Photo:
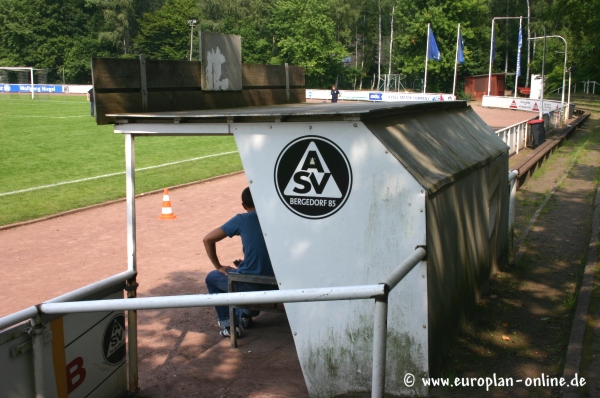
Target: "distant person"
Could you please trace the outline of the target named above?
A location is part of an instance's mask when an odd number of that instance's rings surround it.
[[[227,273],[231,272],[247,274],[274,276],[270,259],[249,188],[243,190],[241,197],[242,205],[246,212],[236,215],[220,227],[207,234],[203,240],[208,257],[216,269],[207,274],[205,279],[209,294],[228,293]],[[237,236],[241,237],[243,247],[244,259],[240,261],[233,261],[237,268],[221,264],[216,251],[216,243],[227,237]],[[218,323],[221,328],[220,334],[224,337],[230,337],[229,306],[215,306],[218,318]],[[253,323],[252,317],[258,315],[258,311],[236,309],[236,318],[241,322],[237,323],[245,328],[251,327]],[[274,286],[243,282],[235,282],[236,290],[240,292],[253,291],[273,290]],[[242,334],[242,330],[238,325],[235,332],[239,338]]]
[[[340,92],[337,88],[336,85],[332,85],[331,94],[331,102],[333,103],[337,103],[338,99],[339,95],[340,97]]]
[[[93,86],[87,93],[87,101],[90,102],[90,113],[93,118],[94,114],[94,91]]]

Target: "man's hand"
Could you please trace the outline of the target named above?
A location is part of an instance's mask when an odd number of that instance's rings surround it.
[[[221,273],[225,275],[227,275],[228,272],[234,270],[234,268],[229,266],[222,266],[222,265],[216,269]]]

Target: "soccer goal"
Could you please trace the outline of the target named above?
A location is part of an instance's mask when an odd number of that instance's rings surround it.
[[[35,86],[34,88],[35,81],[34,77],[37,76],[38,84],[47,84],[47,70],[30,67],[0,67],[0,92],[10,92],[10,83],[17,83],[21,85],[27,85],[31,94],[31,99],[35,99]]]

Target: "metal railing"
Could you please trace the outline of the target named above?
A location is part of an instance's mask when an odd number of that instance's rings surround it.
[[[520,150],[526,148],[530,131],[528,122],[539,118],[536,116],[522,122],[520,122],[502,129],[495,131],[498,136],[509,146],[509,155],[518,154]],[[562,115],[566,108],[560,108],[544,114],[545,125],[546,131],[552,129],[562,126]]]
[[[595,87],[596,85],[600,85],[600,83],[593,81],[588,80],[588,81],[579,82],[584,85],[583,86],[583,94],[590,94],[590,85],[592,85],[592,87],[591,94],[595,94]],[[577,83],[573,85],[573,93],[577,93]]]
[[[134,276],[132,271],[126,271],[45,302],[10,315],[0,318],[0,330],[27,320],[31,318],[33,356],[36,397],[42,398],[47,396],[43,379],[44,372],[43,347],[43,325],[40,320],[42,315],[111,311],[129,311],[194,307],[221,306],[272,303],[285,303],[369,299],[375,299],[372,388],[372,397],[383,397],[385,386],[386,351],[387,341],[387,303],[389,292],[421,261],[426,257],[425,247],[417,247],[413,253],[408,257],[381,283],[370,285],[249,292],[197,295],[189,295],[82,301],[74,301],[103,290],[118,283],[125,282]]]
[[[131,271],[126,271],[107,278],[75,290],[47,301],[44,303],[59,303],[80,300],[90,295],[101,291],[118,283],[126,281],[135,275],[135,273]],[[32,306],[9,315],[0,318],[0,331],[9,327],[28,320],[40,315],[38,306]]]

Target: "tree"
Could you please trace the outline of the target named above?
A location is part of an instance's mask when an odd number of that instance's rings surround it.
[[[161,8],[155,11],[145,13],[139,21],[140,31],[135,39],[134,50],[139,53],[143,53],[148,59],[165,60],[184,60],[189,59],[190,37],[190,27],[186,21],[192,17],[200,17],[200,11],[197,1],[193,0],[168,0]]]
[[[334,83],[336,77],[341,70],[341,61],[347,54],[347,49],[335,39],[335,25],[329,14],[329,8],[327,2],[316,0],[276,0],[272,7],[271,21],[269,27],[274,34],[276,51],[270,62],[276,64],[287,63],[306,67],[307,84],[324,87]]]
[[[48,82],[61,82],[63,68],[68,81],[90,83],[90,57],[99,53],[97,43],[92,37],[93,16],[84,6],[84,0],[1,0],[0,5],[0,63],[4,66],[31,66],[48,70]],[[75,55],[74,48],[79,50]]]

